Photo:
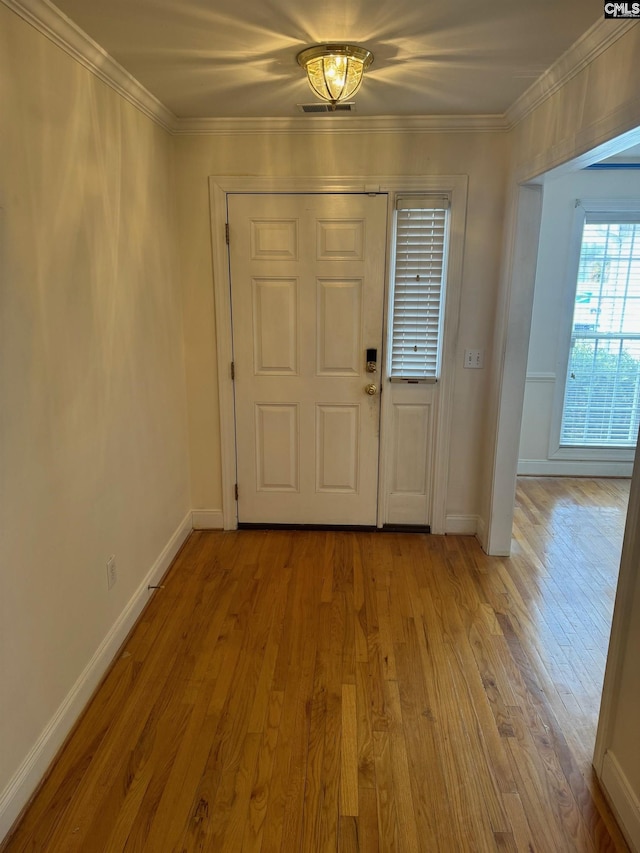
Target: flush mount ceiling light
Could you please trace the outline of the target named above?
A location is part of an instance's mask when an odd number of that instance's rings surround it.
[[[299,53],[297,57],[298,64],[306,70],[309,83],[314,93],[334,107],[338,103],[353,97],[360,87],[364,72],[373,62],[373,55],[368,49],[348,44],[325,44],[308,48]]]

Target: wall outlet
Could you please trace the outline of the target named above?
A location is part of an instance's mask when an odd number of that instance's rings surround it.
[[[111,590],[116,583],[117,579],[117,569],[116,564],[115,555],[111,555],[108,559],[106,564],[107,572],[107,580],[108,590]]]
[[[480,369],[484,367],[484,350],[474,350],[469,349],[465,350],[464,363],[464,368],[469,369]]]

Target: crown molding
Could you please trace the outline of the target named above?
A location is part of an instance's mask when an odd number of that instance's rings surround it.
[[[512,129],[586,67],[634,26],[639,22],[630,20],[602,20],[597,22],[589,29],[520,96],[508,109],[505,114],[507,128]]]
[[[168,109],[100,46],[54,5],[48,0],[0,0],[5,5],[147,116],[166,130],[171,131],[175,122],[175,115]]]
[[[346,133],[494,132],[505,131],[509,128],[503,115],[400,116],[361,116],[324,114],[326,115],[268,118],[177,118],[173,126],[173,133],[179,135],[227,135],[269,133],[303,134]]]

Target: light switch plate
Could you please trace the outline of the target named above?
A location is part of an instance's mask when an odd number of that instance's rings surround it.
[[[480,349],[465,349],[464,366],[467,369],[480,369],[484,367],[484,351]]]

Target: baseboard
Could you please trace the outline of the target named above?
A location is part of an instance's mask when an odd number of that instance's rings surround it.
[[[192,511],[192,527],[196,530],[215,530],[224,528],[224,519],[222,510],[205,510],[201,509]]]
[[[478,516],[477,520],[477,524],[476,537],[484,551],[486,547],[486,526],[484,518]]]
[[[5,837],[40,783],[70,731],[91,698],[106,671],[149,599],[149,584],[157,583],[165,573],[192,529],[192,515],[190,511],[182,521],[124,609],[109,631],[82,673],[0,796],[0,841]]]
[[[633,462],[621,461],[616,460],[599,462],[595,461],[549,460],[529,460],[523,459],[518,462],[517,474],[521,476],[562,476],[585,477],[617,477],[628,478],[632,476]]]
[[[445,523],[445,533],[451,535],[475,535],[478,531],[478,515],[447,515]]]
[[[607,797],[615,813],[625,837],[634,853],[640,853],[640,801],[637,793],[632,788],[627,778],[612,751],[608,750],[605,755],[600,781]]]

